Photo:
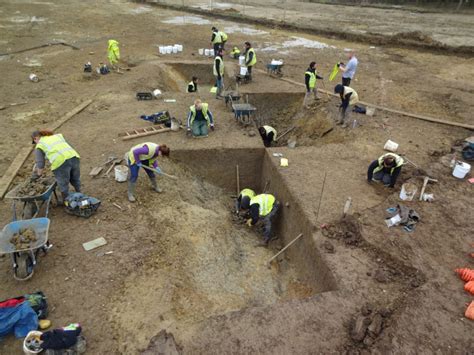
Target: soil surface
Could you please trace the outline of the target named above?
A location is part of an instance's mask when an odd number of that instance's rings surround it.
[[[60,132],[81,156],[83,192],[102,200],[98,213],[87,220],[70,215],[52,203],[49,239],[53,245],[46,256],[41,256],[33,277],[24,283],[13,280],[10,257],[0,256],[0,300],[40,290],[47,294],[53,326],[58,327],[74,322],[82,323],[89,354],[154,352],[164,350],[187,353],[464,353],[474,352],[472,337],[473,323],[462,316],[470,299],[453,269],[472,266],[472,185],[451,176],[450,159],[461,156],[451,147],[473,133],[465,129],[431,123],[378,110],[371,116],[352,114],[357,122],[350,130],[333,124],[340,100],[322,93],[309,109],[303,109],[304,88],[268,75],[264,67],[272,58],[285,60],[284,77],[301,83],[308,63],[315,59],[327,90],[336,84],[326,79],[335,63],[344,59],[343,47],[356,48],[360,64],[353,86],[363,101],[473,125],[472,114],[474,94],[472,58],[362,43],[358,43],[203,17],[135,3],[112,1],[98,5],[94,2],[2,2],[0,53],[23,52],[0,57],[2,130],[0,169],[5,171],[21,148],[31,143],[30,131],[50,125],[84,100],[93,99],[93,103],[62,126]],[[275,126],[279,133],[295,126],[275,147],[264,149],[255,125],[243,126],[236,121],[228,105],[208,93],[213,84],[212,59],[198,55],[200,48],[208,48],[211,24],[228,30],[230,47],[250,40],[256,49],[258,61],[253,83],[240,86],[242,98],[258,108],[254,120]],[[110,156],[122,157],[133,145],[148,141],[170,145],[171,157],[159,160],[162,171],[179,177],[177,181],[159,177],[162,194],[154,193],[143,171],[138,181],[136,204],[127,201],[126,186],[109,177],[87,175],[92,168],[106,162]],[[275,228],[277,238],[267,249],[256,246],[262,237],[259,229],[250,229],[231,213],[236,192],[236,164],[240,170],[240,187],[248,186],[275,194],[282,206]],[[183,130],[123,141],[123,132],[152,125],[138,116],[166,110],[184,123],[191,103],[198,97],[209,103],[217,128],[205,139],[189,139]],[[426,188],[435,198],[433,203],[414,201],[408,204],[422,217],[415,230],[409,234],[400,227],[386,228],[386,208],[397,206],[401,183],[410,182],[421,188],[424,174],[439,180]],[[382,154],[387,138],[400,144],[399,152],[419,167],[406,164],[394,190],[366,182],[367,165]],[[119,40],[122,55],[121,72],[102,75],[83,73],[83,65],[90,60],[95,67],[106,60],[107,39]],[[9,336],[0,342],[1,354],[22,354],[21,341]],[[233,78],[239,66],[226,56],[225,86],[235,90]],[[172,55],[158,55],[158,45],[184,44],[184,52]],[[29,179],[33,162],[30,156],[14,182],[14,187]],[[160,89],[163,96],[149,101],[136,101],[136,92]],[[268,260],[301,232],[305,235],[268,267]],[[81,244],[102,236],[107,240],[106,246],[86,252]],[[10,199],[0,204],[0,218],[6,225],[12,218]],[[185,94],[186,85],[192,75],[201,77],[198,94]],[[27,51],[22,50],[59,40],[78,47],[55,45]],[[347,197],[353,198],[349,214],[341,219]],[[280,154],[289,160],[289,167],[280,167]],[[37,84],[27,79],[32,72],[39,77]],[[454,33],[458,24],[450,26],[448,16],[445,25]],[[397,18],[387,22],[387,26],[397,27]],[[287,147],[287,141],[296,142],[294,150]]]

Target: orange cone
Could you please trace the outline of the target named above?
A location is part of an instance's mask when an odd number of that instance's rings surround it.
[[[467,308],[465,312],[465,317],[469,319],[474,320],[474,301],[471,301],[470,305]]]
[[[470,281],[474,281],[474,270],[466,268],[462,268],[460,269],[455,269],[455,272],[458,273],[458,274],[462,280],[466,282]]]
[[[474,295],[474,281],[471,281],[467,282],[464,286],[464,290],[469,292]]]

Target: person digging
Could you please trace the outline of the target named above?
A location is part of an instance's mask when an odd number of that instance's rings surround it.
[[[259,132],[262,139],[265,147],[270,147],[272,143],[276,141],[277,132],[273,127],[266,125],[259,127]]]
[[[154,169],[158,169],[158,156],[164,156],[169,157],[170,149],[165,144],[161,145],[148,142],[139,144],[131,148],[131,149],[126,155],[127,160],[130,173],[128,183],[128,199],[131,203],[136,201],[135,195],[135,190],[140,168],[144,166],[150,167]],[[155,192],[161,193],[162,189],[158,186],[155,174],[153,171],[144,168],[151,182],[152,187]]]
[[[213,132],[214,128],[214,121],[212,113],[209,109],[207,103],[204,103],[200,100],[198,98],[190,108],[187,121],[187,134],[190,135],[192,134],[195,138],[207,137],[209,127]]]
[[[386,187],[394,188],[396,183],[397,179],[401,172],[402,166],[404,162],[403,158],[395,154],[391,153],[386,153],[370,164],[368,168],[368,174],[367,178],[369,183],[376,181],[383,182]]]
[[[187,89],[187,93],[193,93],[198,91],[198,88],[199,78],[195,76],[193,76],[191,82],[188,83]]]
[[[235,203],[235,211],[238,216],[243,211],[247,211],[249,208],[251,199],[256,196],[256,194],[253,190],[248,188],[244,188],[240,193]]]
[[[273,195],[269,194],[261,194],[252,198],[250,201],[249,213],[251,218],[247,220],[246,224],[251,227],[257,224],[257,222],[262,221],[263,227],[263,235],[264,239],[259,245],[267,247],[272,237],[274,219],[278,212],[280,204]]]
[[[356,104],[359,102],[359,98],[357,92],[353,89],[347,86],[343,86],[342,84],[337,84],[334,89],[334,92],[340,95],[341,100],[341,104],[339,107],[339,119],[337,122],[338,125],[342,125],[342,128],[346,128],[350,122],[350,116],[354,106]]]

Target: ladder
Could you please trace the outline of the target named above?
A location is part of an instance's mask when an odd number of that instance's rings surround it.
[[[157,126],[153,126],[142,128],[133,129],[120,134],[118,135],[122,137],[122,140],[129,140],[141,137],[167,132],[171,131],[171,128],[168,128],[163,125],[155,125]]]

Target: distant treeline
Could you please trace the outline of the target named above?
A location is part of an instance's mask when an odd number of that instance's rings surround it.
[[[434,8],[458,10],[467,9],[474,9],[474,0],[306,0],[307,2],[320,3],[344,4],[351,5],[395,5],[413,7],[428,8]]]

